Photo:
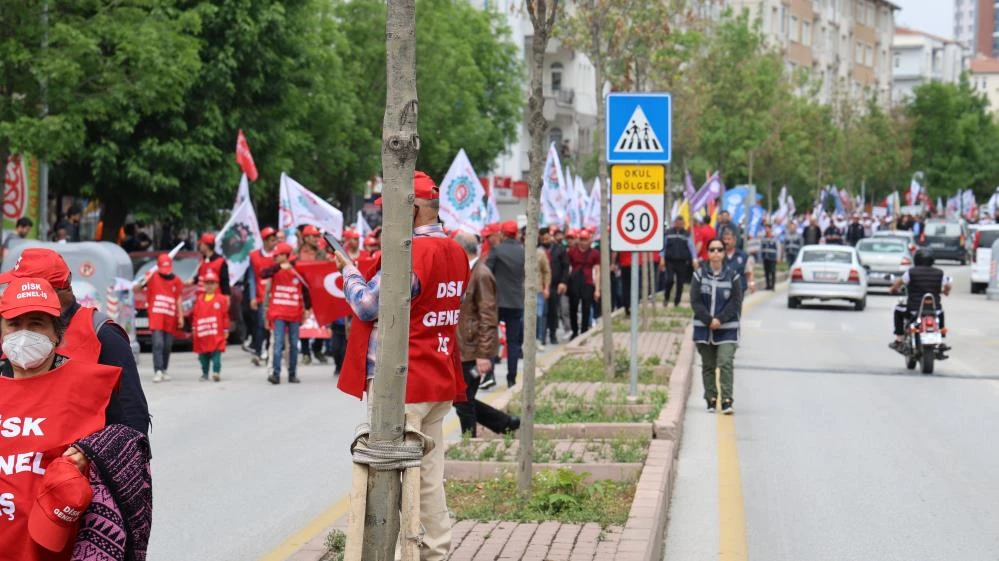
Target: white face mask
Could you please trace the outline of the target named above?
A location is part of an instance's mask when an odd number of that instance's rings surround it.
[[[52,353],[54,349],[54,344],[46,335],[27,330],[19,330],[4,337],[2,343],[2,349],[12,364],[24,369],[33,369],[41,365]]]

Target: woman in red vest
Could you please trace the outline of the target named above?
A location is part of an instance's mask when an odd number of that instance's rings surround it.
[[[206,273],[209,269],[214,270],[219,279],[220,289],[221,293],[227,296],[231,294],[230,282],[228,268],[226,260],[223,256],[215,252],[216,236],[211,233],[204,233],[199,240],[198,250],[202,257],[197,273],[190,283],[198,285],[199,291],[203,290],[203,280]]]
[[[202,372],[201,381],[208,381],[209,365],[212,369],[212,379],[216,382],[220,382],[221,357],[226,348],[227,336],[229,328],[229,297],[218,293],[218,278],[214,271],[209,270],[204,277],[205,292],[198,296],[194,305],[192,320],[193,351],[197,353]]]
[[[263,271],[262,278],[270,279],[267,291],[267,321],[271,324],[274,337],[272,346],[273,362],[272,375],[268,377],[269,383],[280,384],[281,363],[286,337],[288,342],[289,356],[288,383],[299,383],[296,373],[299,348],[299,329],[307,313],[311,313],[311,306],[307,284],[302,277],[295,269],[291,261],[292,247],[287,242],[281,242],[276,247],[274,253],[275,265]]]
[[[167,254],[160,254],[157,259],[157,266],[155,270],[151,270],[136,289],[147,289],[147,310],[150,328],[152,332],[152,346],[154,369],[153,383],[157,383],[170,380],[168,369],[174,333],[183,330],[184,317],[181,302],[183,282],[173,274],[173,259]]]
[[[119,381],[121,368],[71,360],[54,352],[65,330],[58,295],[49,282],[39,278],[18,278],[12,280],[0,299],[0,331],[6,364],[0,373],[11,373],[0,377],[0,409],[3,413],[4,437],[0,440],[0,558],[22,561],[67,561],[71,558],[80,519],[90,504],[92,492],[86,475],[89,471],[87,458],[72,443],[104,428],[106,407]]]

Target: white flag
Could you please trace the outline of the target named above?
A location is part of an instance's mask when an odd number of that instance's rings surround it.
[[[787,201],[788,195],[786,186],[782,187],[778,197],[778,209],[773,213],[773,218],[782,220],[788,217],[788,210]]]
[[[235,201],[233,207],[234,212],[242,202],[250,200],[250,195],[247,175],[244,173],[241,177]]]
[[[360,238],[363,239],[367,235],[373,230],[367,222],[361,210],[357,211],[356,229]]]
[[[584,227],[597,229],[597,236],[599,236],[600,228],[601,191],[600,186],[599,177],[595,179],[588,200],[587,210],[584,215]]]
[[[566,182],[564,177],[556,148],[554,142],[550,145],[544,169],[541,198],[542,207],[541,212],[542,226],[555,225],[559,227],[564,227],[567,217]]]
[[[280,227],[285,233],[288,243],[294,245],[296,241],[296,227],[300,224],[310,224],[335,235],[338,238],[342,237],[343,223],[343,213],[319,197],[283,172],[280,180],[279,207],[279,219]]]
[[[485,213],[486,215],[485,223],[488,224],[500,223],[501,219],[494,193],[492,188],[487,196]]]
[[[234,282],[238,281],[246,271],[250,264],[250,252],[263,246],[258,223],[251,202],[247,199],[240,204],[233,212],[228,221],[219,232],[216,237],[215,251],[226,258],[230,279]]]
[[[570,226],[574,228],[584,228],[584,221],[585,214],[588,208],[588,197],[582,179],[576,175],[571,192],[572,195],[569,202]]]
[[[919,194],[921,190],[921,186],[913,176],[910,183],[910,187],[909,191],[907,195],[907,201],[909,205],[914,205],[918,203],[919,199]]]
[[[444,179],[440,184],[440,215],[448,229],[459,229],[476,234],[480,232],[486,223],[483,201],[485,196],[485,190],[472,167],[465,151],[461,149],[452,163]]]

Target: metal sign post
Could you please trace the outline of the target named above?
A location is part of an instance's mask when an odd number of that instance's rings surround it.
[[[637,355],[638,320],[639,314],[638,310],[639,302],[639,253],[632,251],[631,256],[632,261],[630,284],[631,282],[630,305],[631,314],[630,319],[630,364],[629,368],[630,376],[630,383],[628,401],[633,402],[637,401],[638,368]]]

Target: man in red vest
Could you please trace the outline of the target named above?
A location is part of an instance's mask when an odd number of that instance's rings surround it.
[[[214,234],[205,232],[199,240],[198,250],[202,257],[197,273],[190,283],[199,286],[199,292],[203,290],[203,279],[208,269],[212,269],[219,278],[219,285],[221,293],[227,296],[231,295],[230,282],[227,263],[224,257],[215,251],[216,238]]]
[[[184,319],[181,302],[183,283],[173,272],[173,259],[167,254],[160,254],[157,259],[157,265],[136,288],[138,290],[147,289],[147,311],[152,340],[152,347],[154,367],[153,383],[170,380],[168,369],[174,334],[183,329]]]
[[[409,353],[409,365],[406,389],[406,413],[420,421],[421,430],[439,444],[423,459],[421,473],[420,519],[425,531],[421,549],[421,560],[439,561],[447,557],[451,542],[451,527],[443,490],[443,421],[453,403],[465,401],[466,389],[457,346],[457,326],[462,297],[469,278],[468,260],[463,249],[453,240],[447,237],[438,219],[440,205],[438,188],[429,176],[417,170],[414,177],[414,202]],[[346,298],[355,315],[352,325],[345,363],[337,385],[343,391],[360,399],[368,389],[375,374],[380,285],[380,257],[364,271],[360,271],[337,252],[337,265],[343,273]]]
[[[298,384],[297,368],[300,326],[311,309],[308,287],[304,279],[295,269],[291,261],[293,250],[289,243],[282,242],[276,245],[274,252],[275,265],[263,271],[262,277],[269,280],[267,307],[267,321],[272,325],[274,334],[273,349],[273,373],[267,378],[270,383],[276,385],[280,383],[281,364],[286,336],[289,351],[288,374],[288,383]]]
[[[81,363],[89,362],[122,368],[119,388],[113,394],[106,410],[106,424],[123,424],[143,433],[148,433],[150,417],[147,403],[142,387],[128,336],[125,331],[105,314],[94,309],[81,307],[76,300],[71,287],[72,276],[68,266],[57,252],[43,248],[28,248],[23,251],[13,269],[0,275],[0,284],[6,284],[20,278],[43,278],[52,285],[60,301],[63,322],[67,326],[62,343],[55,352]]]
[[[249,293],[250,308],[255,314],[256,320],[252,333],[251,348],[253,352],[252,362],[256,367],[267,360],[266,350],[264,346],[269,337],[266,320],[264,303],[265,293],[265,280],[261,277],[264,270],[274,265],[273,252],[278,242],[277,233],[273,227],[266,227],[261,230],[261,237],[263,241],[263,247],[251,252],[250,257],[251,264],[247,286]]]

